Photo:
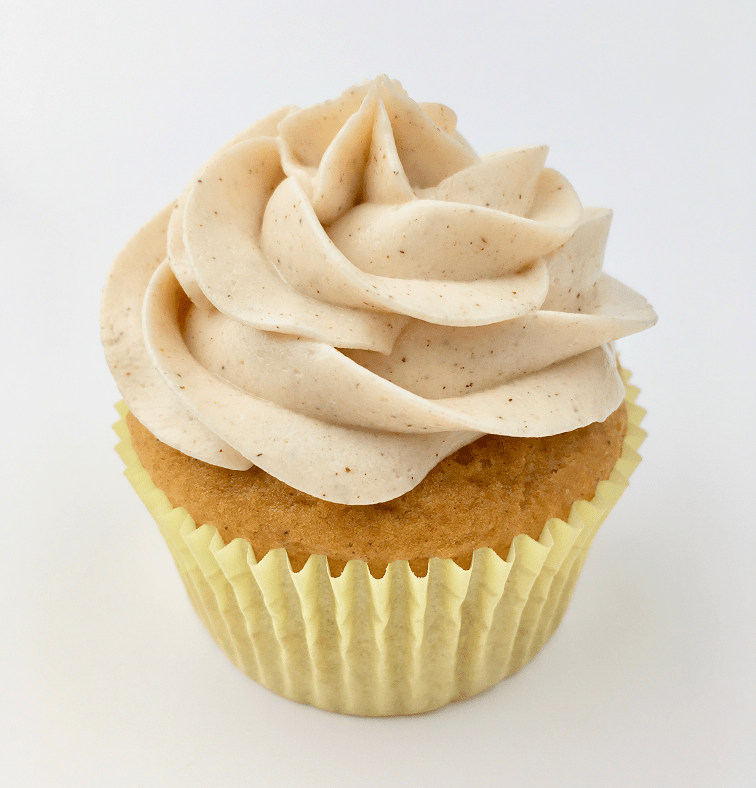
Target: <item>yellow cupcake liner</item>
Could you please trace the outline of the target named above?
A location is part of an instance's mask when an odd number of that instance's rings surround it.
[[[170,549],[194,607],[217,643],[242,671],[278,695],[330,711],[365,716],[403,715],[425,712],[479,693],[520,669],[539,651],[561,621],[595,533],[626,487],[641,457],[636,453],[646,434],[639,426],[645,411],[634,403],[639,390],[629,383],[630,373],[622,369],[629,419],[623,450],[608,480],[600,482],[592,502],[574,502],[568,520],[548,520],[538,541],[526,535],[516,536],[505,561],[488,547],[475,551],[470,569],[465,570],[449,559],[431,559],[426,577],[415,577],[407,561],[392,562],[381,579],[372,578],[365,561],[351,560],[339,577],[331,577],[325,556],[312,555],[300,572],[293,572],[285,549],[271,550],[258,562],[249,543],[239,537],[226,546],[214,526],[197,526],[185,509],[172,507],[165,494],[156,487],[134,452],[125,419],[128,407],[122,402],[116,406],[121,418],[114,428],[121,440],[116,449],[126,465],[125,474],[156,521]]]

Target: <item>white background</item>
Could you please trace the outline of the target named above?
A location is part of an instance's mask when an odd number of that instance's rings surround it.
[[[514,3],[389,0],[371,8],[358,2],[213,2],[5,2],[0,18],[0,178],[2,491],[0,497],[0,783],[4,786],[520,786],[753,786],[754,782],[756,609],[754,511],[749,484],[754,476],[755,246],[754,2],[579,1]],[[122,475],[110,428],[118,395],[98,343],[98,301],[109,263],[130,234],[181,190],[198,165],[242,127],[283,104],[309,105],[383,71],[401,80],[413,99],[446,103],[458,113],[460,130],[481,153],[521,144],[549,143],[549,163],[569,178],[585,204],[607,205],[616,210],[605,269],[648,297],[661,317],[657,328],[621,342],[622,362],[634,372],[648,416],[644,461],[594,545],[566,618],[554,638],[521,673],[475,699],[420,717],[379,720],[341,717],[277,698],[242,675],[210,640],[193,612],[156,528]]]

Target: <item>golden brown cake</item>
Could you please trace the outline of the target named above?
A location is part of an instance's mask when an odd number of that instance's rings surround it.
[[[546,522],[553,517],[566,519],[574,501],[592,499],[598,483],[608,478],[621,452],[628,418],[624,403],[608,419],[568,433],[537,438],[515,438],[488,434],[441,461],[417,487],[393,501],[365,506],[350,506],[324,501],[302,493],[255,467],[246,471],[227,470],[193,459],[161,443],[129,413],[128,422],[134,449],[156,485],[162,489],[174,506],[185,508],[197,523],[213,523],[226,543],[241,537],[250,543],[259,561],[271,549],[285,547],[294,570],[299,571],[311,554],[327,555],[332,575],[339,575],[348,559],[366,560],[374,577],[382,577],[389,562],[405,559],[417,576],[426,575],[429,557],[452,558],[463,568],[469,568],[474,550],[489,546],[505,559],[514,536],[523,533],[537,540]]]

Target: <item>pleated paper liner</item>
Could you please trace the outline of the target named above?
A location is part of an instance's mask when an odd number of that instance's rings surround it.
[[[196,524],[183,508],[174,508],[141,465],[133,449],[125,419],[127,408],[123,401],[116,406],[122,418],[114,427],[121,440],[116,449],[126,464],[125,475],[154,517],[171,551],[195,609],[218,644],[243,672],[279,695],[334,712],[372,716],[412,714],[428,711],[479,693],[520,669],[539,651],[561,621],[591,543],[600,525],[623,492],[640,459],[637,450],[646,434],[639,426],[645,412],[634,403],[639,390],[629,384],[630,374],[623,369],[629,425],[622,452],[608,480],[600,482],[593,500],[574,503],[567,521],[550,519],[537,542],[524,534],[516,537],[505,561],[489,548],[476,550],[470,569],[464,570],[450,559],[431,559],[426,577],[415,577],[406,561],[392,562],[381,579],[372,578],[365,561],[351,560],[339,577],[331,577],[325,556],[312,556],[298,573],[292,572],[285,549],[271,550],[258,562],[248,542],[238,538],[226,546],[214,526]]]

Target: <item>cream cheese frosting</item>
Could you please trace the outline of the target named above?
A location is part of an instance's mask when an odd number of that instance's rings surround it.
[[[601,271],[612,212],[583,206],[565,177],[545,167],[546,147],[514,148],[480,158],[456,130],[456,114],[441,104],[414,103],[398,82],[381,77],[349,89],[337,99],[303,109],[288,106],[254,124],[221,149],[193,178],[179,199],[158,214],[129,241],[114,263],[103,294],[101,328],[107,360],[124,399],[137,418],[161,441],[201,461],[242,471],[255,464],[292,487],[328,501],[355,505],[391,500],[416,486],[438,461],[485,433],[537,437],[569,431],[604,419],[620,405],[624,391],[614,355],[613,341],[654,325],[657,317],[644,298]]]

